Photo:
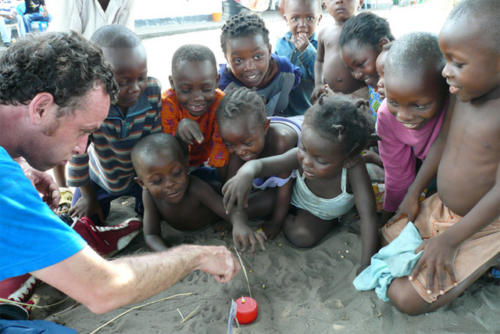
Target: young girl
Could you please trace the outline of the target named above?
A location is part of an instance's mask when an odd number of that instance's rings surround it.
[[[323,96],[306,112],[299,147],[292,149],[281,155],[249,161],[242,166],[234,177],[227,182],[223,188],[225,207],[229,212],[237,201],[237,210],[242,210],[246,204],[246,197],[254,178],[298,169],[299,173],[293,191],[291,202],[295,209],[286,219],[283,229],[286,237],[297,247],[311,247],[317,244],[331,229],[337,219],[346,213],[356,204],[361,218],[361,231],[363,243],[361,263],[362,267],[369,265],[371,255],[376,251],[378,245],[377,224],[374,195],[365,165],[360,157],[360,153],[368,141],[370,134],[368,121],[359,111],[355,103],[347,97],[335,95],[330,97]]]
[[[229,176],[233,176],[245,161],[282,154],[292,148],[297,146],[304,116],[286,117],[272,116],[267,119],[263,99],[254,91],[244,87],[240,87],[227,92],[217,110],[217,118],[220,134],[230,154],[228,169]],[[248,210],[254,215],[261,216],[272,214],[271,220],[266,222],[262,225],[263,230],[268,238],[273,238],[281,231],[281,226],[287,215],[292,191],[294,172],[286,171],[264,179],[253,179],[253,187],[260,190],[252,194]]]
[[[376,69],[376,59],[381,52],[384,45],[395,39],[386,20],[370,12],[364,12],[350,18],[345,23],[339,38],[339,43],[341,50],[341,56],[344,62],[357,80],[364,81],[368,87],[369,93],[369,103],[373,118],[375,121],[378,108],[382,102],[382,100],[376,91],[379,78]]]
[[[445,61],[439,47],[437,37],[429,33],[416,32],[405,35],[393,43],[387,54],[383,68],[384,76],[384,86],[386,99],[379,108],[377,123],[377,134],[382,139],[378,142],[379,152],[385,169],[385,197],[383,207],[385,220],[391,216],[397,209],[415,178],[417,170],[417,164],[425,159],[430,148],[440,131],[444,118],[448,97],[446,81],[441,74]]]
[[[269,42],[269,33],[263,21],[258,15],[250,13],[242,13],[229,18],[222,28],[221,41],[221,46],[228,64],[222,64],[219,71],[220,79],[218,87],[223,90],[233,87],[242,86],[253,88],[263,97],[266,102],[267,115],[281,115],[287,116],[286,110],[289,103],[289,93],[300,83],[301,69],[292,64],[289,59],[271,53],[271,46]]]

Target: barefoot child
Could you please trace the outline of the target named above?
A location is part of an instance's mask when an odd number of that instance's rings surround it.
[[[370,12],[364,12],[352,17],[346,21],[340,34],[339,41],[341,56],[345,64],[349,69],[355,78],[362,81],[368,86],[369,94],[369,104],[372,114],[373,119],[376,120],[376,112],[382,101],[376,90],[379,77],[376,68],[376,59],[381,52],[384,45],[395,39],[386,20]]]
[[[97,130],[89,137],[89,145],[86,153],[73,156],[68,165],[68,185],[76,188],[73,200],[73,205],[69,212],[73,216],[85,216],[90,217],[96,222],[103,223],[105,218],[109,213],[111,200],[126,195],[135,197],[136,201],[135,210],[142,215],[142,190],[134,181],[135,174],[130,157],[130,153],[134,145],[139,139],[152,133],[161,131],[160,113],[161,103],[161,88],[159,82],[147,75],[147,58],[146,51],[137,35],[126,27],[119,25],[109,25],[96,30],[91,40],[101,48],[105,58],[112,65],[114,77],[119,87],[118,101],[111,105],[107,117]]]
[[[448,97],[448,87],[445,80],[441,74],[445,61],[439,47],[437,37],[429,33],[415,33],[408,34],[393,42],[390,50],[381,54],[377,60],[377,65],[382,57],[386,60],[383,66],[385,91],[386,99],[378,109],[377,126],[377,135],[381,138],[378,142],[379,153],[384,166],[385,176],[385,195],[383,207],[384,215],[387,219],[396,211],[407,192],[409,187],[414,180],[417,170],[417,162],[425,159],[430,148],[440,131],[445,114]]]
[[[220,219],[228,219],[222,204],[222,199],[209,184],[195,176],[188,174],[189,168],[188,162],[189,158],[186,146],[178,138],[162,133],[158,133],[144,138],[135,145],[131,154],[134,167],[137,173],[136,182],[143,188],[144,216],[144,239],[149,248],[155,251],[161,251],[168,248],[162,239],[160,221],[164,220],[173,227],[179,230],[188,231],[200,229]]]
[[[361,231],[363,243],[361,263],[363,267],[369,264],[371,255],[376,251],[378,245],[377,222],[373,192],[366,168],[359,154],[367,142],[370,134],[367,120],[357,109],[351,99],[337,95],[329,97],[323,96],[306,112],[299,147],[292,149],[281,155],[249,161],[242,166],[234,177],[227,182],[223,188],[225,208],[230,210],[237,201],[237,210],[241,210],[245,205],[247,194],[255,177],[287,172],[298,169],[299,173],[293,191],[291,202],[296,211],[288,216],[283,227],[284,234],[291,243],[298,247],[311,247],[317,244],[331,229],[338,219],[356,205],[361,217]]]
[[[354,15],[356,11],[362,4],[364,0],[344,0],[342,1],[334,0],[325,1],[328,12],[334,19],[335,24],[326,26],[319,32],[318,41],[318,50],[315,65],[315,90],[313,94],[315,99],[323,93],[323,87],[325,84],[334,91],[349,94],[364,87],[364,82],[354,78],[347,67],[345,66],[340,54],[339,37],[345,22]]]
[[[321,19],[321,0],[285,0],[284,18],[289,28],[289,32],[279,39],[276,44],[275,53],[288,59],[301,70],[301,77],[299,85],[292,90],[290,94],[290,100],[286,114],[289,115],[303,115],[306,110],[312,105],[310,100],[314,87],[314,67],[318,43],[317,37],[315,31]]]
[[[269,39],[269,33],[264,22],[258,15],[249,13],[242,13],[229,18],[222,28],[221,45],[227,63],[220,66],[219,73],[221,78],[219,82],[219,88],[223,90],[234,87],[243,86],[256,89],[257,93],[263,97],[266,102],[267,115],[275,115],[288,116],[287,109],[289,102],[289,93],[300,83],[301,70],[291,63],[287,58],[272,54]]]
[[[399,209],[400,215],[408,217],[388,223],[383,229],[384,239],[389,243],[404,229],[413,228],[407,221],[413,221],[418,230],[417,234],[425,240],[411,253],[423,252],[415,267],[402,277],[396,278],[389,285],[387,295],[391,301],[400,311],[414,315],[432,311],[452,301],[493,265],[500,252],[500,103],[500,28],[499,24],[500,8],[497,0],[462,0],[450,13],[439,35],[439,44],[447,63],[442,72],[448,83],[450,93],[457,96],[456,104],[448,110],[440,135],[435,141]],[[419,206],[418,196],[437,172],[437,193],[427,199]]]
[[[221,103],[217,111],[217,118],[221,135],[230,153],[230,161],[228,167],[228,175],[233,176],[244,162],[260,158],[282,154],[297,145],[300,135],[303,116],[287,117],[272,116],[266,118],[265,104],[256,92],[244,87],[240,87],[228,92]],[[261,190],[252,193],[247,210],[258,216],[272,215],[271,220],[264,223],[262,228],[268,238],[274,239],[281,230],[281,226],[287,215],[295,176],[294,172],[287,171],[267,178],[253,180],[254,189]]]
[[[161,116],[163,132],[177,136],[189,146],[189,166],[196,169],[195,173],[203,178],[219,180],[225,176],[224,167],[227,163],[228,153],[225,146],[220,137],[216,120],[216,109],[224,94],[221,90],[217,89],[218,77],[215,56],[211,50],[205,46],[192,44],[182,46],[174,53],[172,61],[172,73],[169,77],[171,88],[162,93],[162,107]],[[213,168],[217,168],[219,174],[210,176]],[[204,168],[205,164],[212,168]]]

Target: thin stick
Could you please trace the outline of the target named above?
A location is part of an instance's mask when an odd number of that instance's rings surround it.
[[[249,283],[249,281],[245,266],[244,265],[239,253],[236,248],[234,248],[240,262],[241,266],[243,270],[244,275],[246,279],[248,289],[250,297],[252,298],[252,295]]]
[[[2,302],[19,305],[34,308],[43,309],[50,308],[57,305],[61,304],[69,299],[69,297],[67,297],[65,298],[52,304],[40,306],[40,305],[31,304],[27,303],[19,302],[7,299],[1,298],[0,297],[0,302]]]
[[[189,296],[195,294],[193,293],[180,293],[182,294],[178,294],[163,298],[162,298],[158,300],[146,303],[141,305],[135,306],[125,311],[108,321],[91,332],[88,334],[94,334],[96,333],[114,321],[120,318],[130,312],[137,309],[157,303],[163,301],[177,297],[184,296]]]
[[[178,307],[177,310],[180,315],[182,320],[184,320],[184,317]]]
[[[193,317],[200,307],[200,305],[198,305],[195,309],[184,318],[181,322],[181,324],[185,323],[187,321],[191,318]]]

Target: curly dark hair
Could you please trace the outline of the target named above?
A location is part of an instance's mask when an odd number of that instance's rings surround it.
[[[261,34],[266,44],[269,44],[269,32],[265,25],[265,23],[261,17],[256,14],[249,12],[244,12],[233,16],[228,19],[222,28],[221,40],[221,46],[225,55],[226,49],[227,40],[236,38],[245,37]]]
[[[79,104],[82,98],[98,83],[102,83],[112,102],[116,101],[118,90],[110,65],[105,62],[101,50],[77,33],[69,33],[56,32],[40,34],[30,34],[20,39],[0,55],[0,104],[28,104],[38,93],[45,92],[52,94],[54,101],[59,107],[58,116],[72,113]]]
[[[346,157],[352,157],[358,154],[367,147],[371,137],[372,131],[372,127],[366,116],[362,112],[357,102],[353,99],[347,96],[337,95],[322,95],[315,104],[306,111],[305,115],[304,124],[306,122],[322,136],[327,139],[342,145],[342,150]]]
[[[171,72],[175,75],[177,72],[177,67],[181,61],[198,62],[208,61],[217,69],[217,65],[215,56],[211,49],[205,46],[196,44],[187,44],[178,48],[175,52],[172,58],[172,68]]]
[[[353,16],[346,21],[339,36],[339,45],[342,47],[352,41],[356,41],[360,45],[371,45],[375,50],[379,42],[382,38],[386,38],[390,41],[394,40],[394,37],[391,32],[389,24],[387,20],[370,12],[363,12],[354,16]]]
[[[262,97],[255,91],[246,87],[237,87],[228,91],[219,104],[216,111],[216,116],[219,127],[224,122],[251,116],[260,124],[264,124],[267,120],[266,107]]]
[[[189,155],[187,146],[183,141],[172,135],[160,132],[160,133],[151,134],[140,139],[134,146],[131,152],[131,160],[135,170],[137,170],[141,164],[141,161],[153,159],[162,152],[169,152],[177,155],[182,159],[188,159]]]

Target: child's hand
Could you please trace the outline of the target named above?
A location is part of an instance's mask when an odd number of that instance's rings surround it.
[[[199,144],[203,143],[204,137],[199,126],[193,119],[184,118],[179,122],[176,135],[182,139],[186,144],[192,145],[195,141]]]
[[[292,38],[292,41],[298,51],[302,53],[308,46],[309,44],[309,40],[306,33],[299,33]]]
[[[257,240],[263,250],[265,250],[264,242],[267,238],[263,231],[260,229],[254,232],[245,223],[241,222],[236,222],[233,226],[233,241],[236,248],[242,251],[246,250],[249,244],[252,253],[256,251]]]
[[[457,284],[456,280],[453,265],[456,254],[457,247],[451,244],[444,233],[433,238],[425,240],[422,243],[415,251],[415,253],[422,251],[424,252],[411,273],[408,279],[412,280],[416,278],[425,267],[427,270],[426,278],[427,284],[426,288],[429,295],[435,290],[434,282],[436,278],[438,282],[438,289],[441,295],[444,294],[444,290],[448,276],[453,284]]]
[[[97,215],[100,221],[103,222],[105,221],[101,206],[97,200],[91,200],[86,198],[82,195],[77,201],[74,206],[71,207],[68,213],[71,217],[75,217],[80,218],[84,216],[89,217],[93,217],[91,216]]]
[[[273,239],[280,233],[281,229],[281,225],[279,224],[277,224],[271,221],[267,221],[261,225],[261,227],[267,238],[272,240]]]
[[[319,86],[316,86],[311,94],[311,103],[313,104],[318,100],[320,96],[325,95],[331,95],[336,94],[330,88],[328,85],[329,84],[323,84]]]
[[[245,165],[240,168],[240,170],[233,177],[226,182],[222,188],[223,198],[223,204],[227,214],[229,214],[236,203],[238,210],[242,210],[248,206],[247,202],[249,193],[251,189],[252,185],[253,178],[254,178],[252,173],[248,173],[243,169]]]
[[[401,203],[396,213],[388,222],[391,223],[399,220],[407,216],[409,220],[413,222],[416,218],[418,214],[419,210],[419,202],[418,198],[414,198],[409,192],[407,194]]]

